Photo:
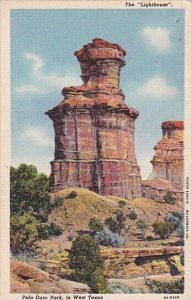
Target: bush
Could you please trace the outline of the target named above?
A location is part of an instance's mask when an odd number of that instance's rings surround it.
[[[164,197],[164,199],[166,203],[171,205],[175,204],[176,198],[174,193],[170,192],[168,192]]]
[[[139,294],[144,293],[143,289],[141,289],[129,287],[127,285],[117,282],[113,282],[115,283],[110,283],[109,286],[113,294]]]
[[[11,251],[15,254],[19,253],[20,252],[30,251],[35,242],[38,238],[38,226],[39,224],[35,217],[30,212],[22,215],[23,216],[17,215],[12,215],[10,221],[10,243]]]
[[[106,227],[101,231],[96,233],[94,237],[94,238],[100,245],[107,246],[117,247],[121,247],[123,246],[125,241],[123,237],[119,234],[111,231],[107,228]]]
[[[126,204],[126,201],[122,200],[119,200],[118,203],[119,208],[123,208]]]
[[[38,227],[38,238],[41,239],[47,239],[52,236],[57,236],[62,234],[63,233],[63,229],[59,226],[53,223],[49,224],[40,224]]]
[[[64,199],[63,198],[58,196],[58,197],[55,198],[53,203],[51,205],[52,210],[58,208],[62,206]]]
[[[111,291],[108,286],[107,280],[104,277],[101,270],[100,269],[96,269],[90,276],[90,278],[88,282],[89,287],[91,288],[91,292],[94,293],[100,293],[104,294],[112,292]]]
[[[150,282],[150,286],[153,293],[162,294],[180,294],[184,293],[184,279],[183,277],[179,280],[178,280],[167,282],[163,282],[165,281],[160,282],[153,280]]]
[[[111,217],[110,217],[106,219],[105,220],[104,222],[105,224],[111,232],[115,233],[119,231],[119,229],[117,221],[115,220]]]
[[[48,191],[49,183],[48,177],[42,173],[38,173],[36,167],[32,165],[21,164],[16,168],[11,166],[10,173],[10,208],[11,214],[17,214],[22,215],[27,212],[28,212],[30,207],[33,209],[33,214],[36,218],[42,222],[47,222],[48,215],[51,210],[51,206],[50,199]]]
[[[164,239],[169,237],[173,231],[174,231],[175,227],[173,223],[174,222],[164,221],[156,221],[156,222],[152,224],[155,234],[160,236],[160,238]]]
[[[165,220],[173,223],[175,229],[177,234],[181,239],[181,241],[183,241],[184,235],[184,215],[183,211],[179,211],[177,212],[173,212],[168,214],[165,218]]]
[[[131,211],[128,215],[128,216],[130,220],[134,220],[137,219],[137,213],[135,211]]]
[[[148,227],[148,225],[144,220],[140,219],[137,221],[137,228],[143,231],[144,233],[145,231]]]
[[[110,217],[104,220],[106,221],[104,222],[107,227],[110,231],[114,233],[119,233],[120,235],[121,230],[124,229],[125,225],[125,221],[126,219],[122,211],[118,210],[116,212],[116,220],[111,217]]]
[[[51,223],[49,227],[49,232],[50,236],[58,236],[62,234],[63,233],[63,229],[58,225],[57,224]]]
[[[77,196],[77,192],[76,191],[72,191],[64,198],[67,199],[73,199]]]
[[[108,293],[109,291],[106,280],[103,275],[104,271],[104,260],[100,253],[98,244],[88,235],[81,235],[83,236],[78,236],[72,244],[71,250],[69,254],[69,267],[74,270],[70,274],[74,280],[87,283],[93,293]]]
[[[90,230],[92,230],[96,232],[99,231],[103,230],[103,226],[100,220],[96,218],[91,218],[88,225],[89,225]]]
[[[123,212],[119,210],[117,210],[116,213],[116,220],[118,223],[118,225],[119,231],[125,227],[125,223],[126,217],[125,217]]]
[[[70,268],[75,270],[75,278],[78,282],[78,280],[82,282],[88,282],[91,274],[97,269],[104,270],[104,260],[101,255],[100,253],[98,244],[88,235],[81,235],[83,236],[79,236],[73,241],[70,253],[69,254],[69,266]]]

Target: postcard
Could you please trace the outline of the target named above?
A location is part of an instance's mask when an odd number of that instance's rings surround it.
[[[191,252],[192,238],[191,234],[192,120],[191,86],[192,78],[192,6],[190,1],[31,1],[11,1],[1,1],[1,150],[0,154],[1,164],[1,300],[53,300],[164,299],[190,300],[192,295],[191,278]]]

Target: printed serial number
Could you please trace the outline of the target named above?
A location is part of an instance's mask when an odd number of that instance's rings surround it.
[[[164,299],[179,299],[181,297],[177,296],[164,296]]]

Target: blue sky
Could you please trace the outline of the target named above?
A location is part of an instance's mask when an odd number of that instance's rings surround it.
[[[147,178],[152,170],[150,162],[154,153],[153,147],[161,139],[161,122],[168,120],[183,120],[184,108],[183,86],[184,82],[184,11],[180,9],[170,10],[151,9],[135,10],[84,10],[68,9],[44,10],[12,10],[11,15],[11,108],[12,130],[12,165],[16,166],[22,162],[35,164],[39,170],[49,174],[50,170],[49,162],[54,158],[54,133],[52,123],[44,113],[62,100],[61,91],[63,87],[73,85],[81,85],[80,72],[80,67],[73,53],[96,37],[105,39],[111,42],[117,43],[127,51],[126,64],[122,69],[120,85],[126,96],[125,101],[128,105],[139,110],[140,114],[135,124],[135,137],[137,160],[141,170],[142,177]]]

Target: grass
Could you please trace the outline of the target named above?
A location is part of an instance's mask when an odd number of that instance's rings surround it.
[[[69,228],[73,227],[73,229],[80,230],[87,230],[89,221],[91,217],[96,217],[102,221],[109,216],[114,214],[114,213],[118,208],[118,203],[116,200],[101,196],[91,191],[83,189],[77,188],[71,188],[56,193],[52,197],[63,197],[64,199],[63,203],[61,207],[54,210],[50,215],[49,220],[57,224],[66,229],[66,227]],[[72,199],[66,199],[67,197],[74,190],[78,195]]]

